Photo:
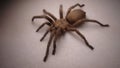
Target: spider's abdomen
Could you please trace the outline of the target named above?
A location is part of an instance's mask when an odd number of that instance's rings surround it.
[[[82,10],[81,9],[77,9],[72,11],[67,15],[66,19],[69,21],[70,24],[76,23],[75,22],[86,17],[86,13]]]

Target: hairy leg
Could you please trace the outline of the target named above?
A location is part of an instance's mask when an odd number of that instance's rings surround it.
[[[57,19],[54,15],[44,9],[43,8],[43,12],[48,15],[52,18],[53,18],[55,22]]]
[[[43,60],[45,63],[49,54],[49,48],[51,43],[54,36],[54,32],[52,32],[50,36],[50,38],[47,45],[46,53]]]
[[[81,4],[81,5],[78,3],[72,6],[68,9],[66,17],[67,17],[67,16],[71,11],[73,9],[78,6],[81,7],[85,6],[83,5],[85,4]]]
[[[83,19],[79,20],[72,25],[74,26],[78,26],[83,23],[88,22],[96,23],[103,27],[109,27],[109,24],[103,24],[96,20],[86,19]]]
[[[82,36],[82,38],[87,46],[92,50],[94,49],[88,42],[84,35],[74,28],[69,28],[66,30],[71,31],[75,31],[81,38]]]
[[[53,48],[52,55],[55,55],[56,51],[56,45],[57,37],[55,35],[55,38],[53,42]]]
[[[52,25],[45,33],[41,39],[39,40],[41,41],[45,38],[49,31],[50,32],[52,27]]]
[[[61,4],[59,9],[60,19],[63,19],[63,6]]]
[[[53,41],[53,48],[52,55],[55,55],[56,51],[56,42],[61,33],[61,29],[59,27],[56,32],[55,37]]]
[[[47,35],[49,31],[48,29],[40,40],[40,41],[44,41],[43,40]]]
[[[46,22],[41,25],[39,27],[36,31],[37,32],[45,25],[51,26],[52,25],[48,22]]]
[[[103,24],[96,20],[86,19],[85,22],[89,22],[96,23],[103,27],[109,27],[109,24]]]
[[[48,20],[51,24],[53,24],[53,20],[47,16],[45,15],[41,15],[39,16],[33,16],[32,21],[34,21],[34,19],[40,18],[44,18]]]

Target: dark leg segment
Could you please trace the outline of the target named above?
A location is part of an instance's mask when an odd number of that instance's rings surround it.
[[[43,36],[40,40],[41,41],[45,38],[48,33],[49,31],[50,33],[51,28],[51,26],[45,33]]]
[[[85,6],[84,5],[84,4],[81,5],[78,3],[72,6],[68,9],[66,17],[71,11],[71,10],[78,6],[81,7]]]
[[[82,38],[85,42],[85,43],[92,51],[94,49],[88,42],[84,36],[84,35],[79,32],[79,31],[74,28],[70,28],[67,30],[71,31],[75,31],[78,35],[82,37]]]
[[[109,24],[103,24],[96,20],[84,19],[80,19],[82,20],[79,20],[72,25],[74,26],[78,26],[83,23],[88,22],[96,23],[103,27],[109,27]]]
[[[35,20],[33,19],[41,18],[45,18],[46,19],[51,23],[53,23],[53,20],[47,16],[46,15],[43,15],[39,16],[34,16],[32,19],[33,22]]]
[[[53,48],[52,55],[55,55],[56,51],[56,42],[61,33],[61,29],[59,27],[58,30],[56,32],[55,37],[53,43]]]
[[[49,31],[47,30],[43,36],[40,40],[41,41],[45,38]]]
[[[63,19],[63,7],[64,6],[60,5],[59,13],[60,15],[60,19]]]
[[[57,37],[55,37],[53,44],[53,48],[52,55],[55,55],[56,51],[56,45]]]
[[[94,20],[86,19],[85,22],[91,22],[96,23],[103,27],[109,27],[109,24],[103,24],[96,20]]]
[[[51,26],[49,25],[52,25],[48,22],[43,23],[40,27],[39,25],[39,28],[35,31],[37,32],[45,25]]]
[[[43,60],[45,63],[49,54],[49,48],[53,38],[54,34],[54,32],[52,32],[50,36],[50,38],[47,45],[46,53],[44,58]]]
[[[43,12],[48,15],[52,18],[53,18],[55,22],[57,19],[54,15],[44,9],[43,8]]]

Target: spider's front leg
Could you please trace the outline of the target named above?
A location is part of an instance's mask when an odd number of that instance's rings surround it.
[[[63,6],[61,4],[59,10],[60,19],[63,19]]]
[[[34,19],[40,18],[44,18],[48,20],[52,25],[54,21],[52,19],[45,15],[42,15],[38,16],[33,16],[32,21],[33,23]]]
[[[48,15],[55,21],[58,19],[52,14],[44,9],[43,8],[43,12],[47,15]]]
[[[37,33],[46,23],[46,25],[51,26],[52,23],[53,25],[53,20],[47,16],[45,15],[42,15],[38,16],[33,16],[32,21],[33,23],[34,19],[40,18],[44,18],[48,20],[50,22],[46,22],[44,23],[40,26],[39,27],[36,31]]]
[[[84,35],[77,30],[75,29],[77,28],[71,28],[73,27],[69,28],[71,27],[67,28],[68,31],[75,31],[81,38],[82,36],[82,38],[87,46],[92,50],[95,48],[91,46],[88,42]]]

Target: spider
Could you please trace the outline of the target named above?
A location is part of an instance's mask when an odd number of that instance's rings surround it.
[[[58,38],[66,32],[69,31],[73,31],[79,35],[84,41],[87,46],[92,50],[94,49],[94,47],[90,45],[86,38],[85,37],[82,33],[79,33],[81,32],[77,30],[76,27],[82,25],[80,24],[84,24],[86,22],[91,22],[96,23],[102,27],[109,27],[109,25],[107,24],[103,24],[96,20],[88,19],[86,17],[86,12],[80,9],[73,9],[78,6],[79,7],[81,8],[86,5],[82,4],[77,3],[77,4],[74,5],[69,8],[68,8],[65,18],[63,15],[63,7],[64,6],[60,5],[59,12],[60,17],[59,18],[61,19],[58,19],[52,14],[44,9],[43,8],[43,13],[45,14],[38,16],[33,16],[32,21],[33,23],[34,19],[40,18],[44,18],[49,22],[45,22],[41,25],[39,27],[36,31],[37,33],[44,25],[48,25],[49,27],[43,36],[40,40],[41,41],[45,38],[48,33],[50,32],[50,37],[48,42],[46,52],[43,60],[45,63],[49,54],[49,48],[51,44],[52,40],[53,42],[53,48],[52,55],[55,55],[56,51],[56,42]]]

